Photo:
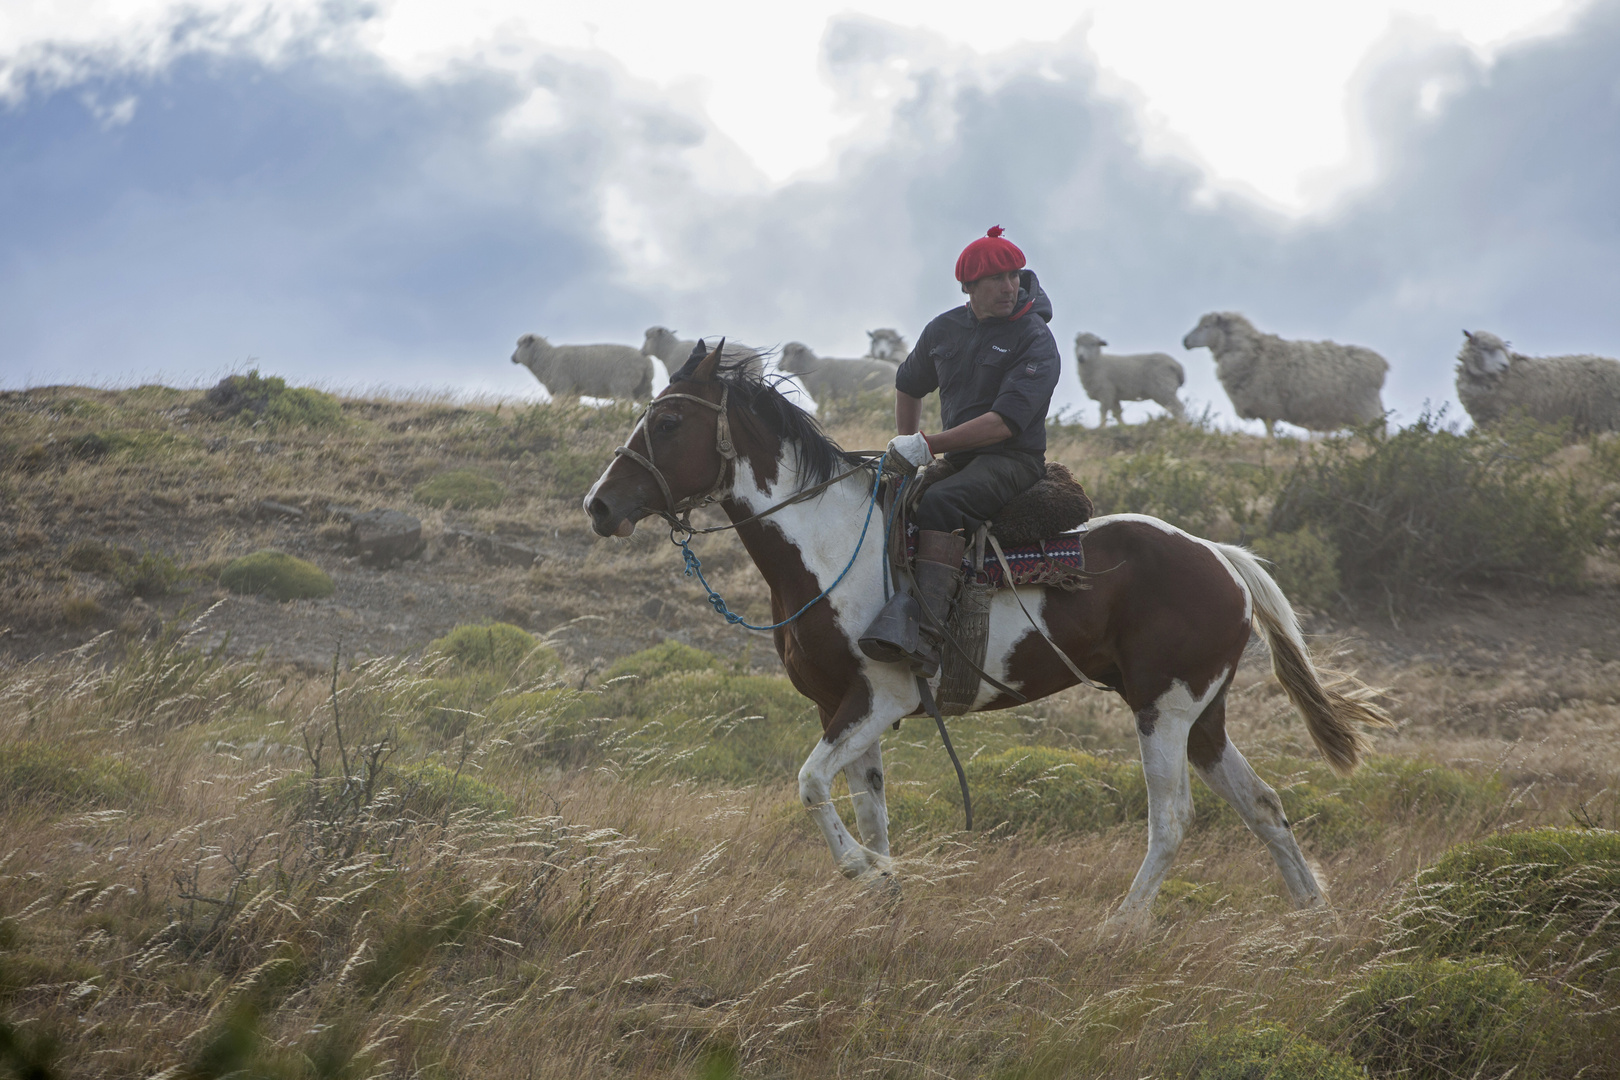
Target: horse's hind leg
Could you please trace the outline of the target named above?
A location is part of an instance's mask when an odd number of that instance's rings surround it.
[[[853,806],[862,845],[880,855],[889,856],[888,817],[882,763],[881,740],[872,743],[864,752],[845,767],[844,772],[851,794]]]
[[[1225,734],[1225,688],[1224,684],[1220,692],[1194,723],[1188,737],[1188,756],[1204,782],[1235,808],[1253,833],[1262,840],[1272,855],[1298,908],[1324,904],[1324,896],[1289,826],[1279,796],[1257,774]]]
[[[1148,797],[1148,852],[1120,909],[1122,914],[1143,909],[1155,898],[1193,820],[1193,807],[1187,763],[1187,733],[1225,683],[1224,672],[1199,699],[1194,699],[1188,686],[1178,680],[1154,701],[1136,711],[1138,733]]]

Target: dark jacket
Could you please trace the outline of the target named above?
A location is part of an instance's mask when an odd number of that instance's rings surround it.
[[[935,390],[940,390],[943,429],[952,428],[992,410],[999,414],[1014,434],[1006,441],[960,454],[970,457],[985,453],[1022,453],[1044,458],[1046,415],[1059,374],[1061,355],[1047,324],[1052,316],[1051,304],[1032,271],[1023,270],[1018,302],[1011,317],[979,320],[965,303],[930,321],[896,375],[895,388],[918,399]]]

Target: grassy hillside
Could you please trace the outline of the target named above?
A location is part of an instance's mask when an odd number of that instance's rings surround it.
[[[1401,726],[1350,781],[1325,771],[1260,656],[1245,662],[1232,695],[1232,736],[1276,787],[1335,901],[1332,914],[1293,914],[1269,858],[1231,813],[1197,785],[1198,822],[1147,927],[1101,931],[1145,850],[1144,806],[1128,715],[1114,699],[1079,690],[1021,709],[954,722],[979,805],[978,831],[962,833],[953,777],[929,725],[908,723],[885,742],[902,894],[875,894],[835,876],[822,839],[797,806],[793,776],[819,729],[759,639],[726,628],[693,596],[661,536],[598,544],[585,537],[577,499],[629,425],[629,410],[287,398],[262,381],[240,388],[249,406],[223,417],[197,391],[44,389],[0,399],[5,652],[0,694],[0,1074],[116,1076],[1189,1076],[1614,1076],[1620,988],[1612,909],[1620,896],[1620,654],[1612,573],[1617,444],[1525,429],[1463,437],[1432,424],[1385,439],[1270,443],[1195,427],[1053,428],[1051,444],[1107,509],[1146,510],[1266,550],[1313,595],[1319,646],[1386,687]],[[422,518],[428,551],[397,566],[368,567],[341,549],[346,528],[329,506],[404,509]],[[220,587],[226,565],[267,547],[310,560],[333,581],[332,596],[279,602]],[[746,560],[722,537],[703,553],[734,609],[759,615],[766,599]],[[846,446],[880,445],[883,406],[868,401],[829,418]],[[528,566],[451,538],[459,529],[537,553]],[[1490,531],[1493,499],[1502,543],[1445,547],[1457,527]]]

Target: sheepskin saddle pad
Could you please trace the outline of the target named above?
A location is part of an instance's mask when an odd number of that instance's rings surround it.
[[[991,530],[1006,548],[1023,547],[1070,532],[1089,520],[1093,512],[1093,505],[1080,484],[1064,465],[1047,461],[1043,478],[1007,503],[990,524]]]

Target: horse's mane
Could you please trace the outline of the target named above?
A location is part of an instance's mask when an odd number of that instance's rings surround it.
[[[824,431],[814,417],[788,400],[778,387],[784,377],[764,375],[760,369],[761,357],[753,355],[742,357],[721,357],[713,378],[729,387],[733,398],[744,405],[744,416],[758,421],[781,441],[792,444],[798,451],[802,485],[807,486],[830,479],[834,469],[843,459],[843,450]],[[696,350],[693,355],[671,378],[671,383],[691,380],[696,367],[705,358]]]

